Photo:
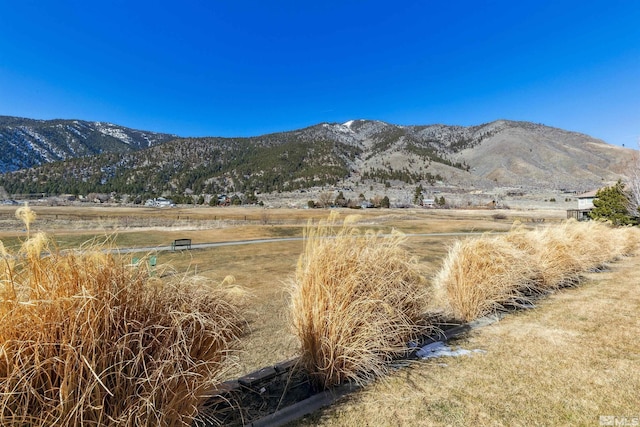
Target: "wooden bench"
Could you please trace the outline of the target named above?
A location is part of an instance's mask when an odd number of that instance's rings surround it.
[[[180,248],[191,249],[191,239],[177,239],[172,242],[171,248],[172,246],[172,251],[176,251],[176,248]]]

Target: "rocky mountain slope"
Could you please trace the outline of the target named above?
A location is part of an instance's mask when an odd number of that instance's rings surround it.
[[[564,188],[571,189],[594,188],[624,177],[624,173],[633,154],[633,150],[611,145],[587,135],[533,123],[502,120],[471,127],[437,125],[415,126],[399,126],[377,121],[356,120],[340,124],[324,124],[296,132],[300,138],[336,140],[359,149],[362,153],[346,164],[352,175],[359,176],[370,174],[374,171],[406,171],[413,176],[426,172],[446,183],[458,186],[486,188],[498,185],[558,189]]]
[[[154,195],[191,196],[226,193],[256,194],[289,191],[337,185],[388,185],[397,183],[451,186],[468,189],[485,189],[498,186],[509,187],[587,190],[621,178],[634,151],[610,145],[586,135],[532,123],[501,120],[472,127],[438,125],[404,126],[369,120],[353,120],[342,124],[325,123],[298,130],[248,138],[180,138],[161,143],[141,131],[137,143],[129,142],[130,150],[115,155],[116,150],[93,156],[47,164],[1,176],[0,183],[10,193],[68,193],[85,194],[89,192]],[[49,126],[69,129],[87,122],[69,122]],[[92,124],[99,133],[109,135],[104,124]],[[122,139],[113,138],[116,147],[124,148]],[[130,140],[135,131],[127,130]]]
[[[525,122],[512,122],[501,121],[492,123],[496,130],[492,135],[473,148],[465,148],[453,157],[473,166],[470,171],[473,176],[480,177],[500,184],[552,188],[597,187],[622,177],[632,156],[633,150],[611,145],[583,134]]]
[[[123,153],[147,148],[177,137],[172,135],[136,130],[108,123],[73,120],[37,120],[4,116],[0,116],[0,173],[41,165],[46,163],[74,158],[94,155],[106,152],[114,152]]]

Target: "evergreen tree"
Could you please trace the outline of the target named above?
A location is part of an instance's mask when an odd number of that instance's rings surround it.
[[[422,205],[423,201],[423,189],[422,185],[419,185],[415,190],[413,202],[417,205]]]
[[[384,197],[381,202],[381,207],[384,208],[390,208],[390,201],[388,197],[389,196],[384,196]]]
[[[628,197],[624,190],[624,184],[619,180],[614,186],[603,188],[597,191],[593,204],[594,208],[589,214],[592,219],[598,219],[611,221],[615,226],[634,224],[634,219],[628,214]]]

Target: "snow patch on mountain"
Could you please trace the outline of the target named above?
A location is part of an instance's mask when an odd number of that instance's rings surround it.
[[[96,128],[102,134],[116,138],[129,145],[133,144],[133,141],[130,136],[125,133],[122,129],[115,127],[115,125],[108,123],[103,124],[102,122],[95,122]]]
[[[20,126],[19,130],[23,135],[27,136],[26,140],[31,150],[36,152],[39,156],[47,161],[57,160],[56,155],[61,156],[58,158],[64,158],[64,154],[58,150],[56,150],[46,138],[39,134],[31,128],[26,126]]]
[[[80,137],[86,140],[87,138],[88,137],[84,134],[78,129],[75,126],[67,125],[67,129]],[[78,124],[77,121],[73,123],[77,125]]]

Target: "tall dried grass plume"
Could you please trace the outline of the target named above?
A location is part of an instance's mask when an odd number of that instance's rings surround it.
[[[122,257],[99,246],[84,247],[80,250],[60,252],[46,235],[39,233],[24,241],[19,252],[12,255],[1,245],[0,287],[0,424],[19,426],[161,426],[190,425],[210,392],[228,369],[228,357],[235,347],[244,325],[239,307],[226,296],[226,286],[207,284],[185,277],[173,281],[152,277],[142,263],[133,267]],[[22,213],[27,222],[33,216]]]
[[[530,255],[506,242],[503,237],[485,236],[458,241],[454,244],[445,258],[442,267],[435,280],[443,288],[437,293],[445,293],[445,299],[454,315],[465,322],[503,308],[507,305],[517,305],[527,301],[525,295],[531,289],[536,270]]]
[[[290,314],[293,331],[300,343],[300,363],[311,375],[318,387],[325,388],[347,381],[361,383],[386,373],[389,360],[407,350],[407,342],[425,329],[424,314],[428,293],[425,280],[420,273],[416,262],[402,246],[405,238],[400,232],[387,236],[372,231],[360,232],[348,217],[341,226],[335,213],[315,226],[309,225],[305,232],[305,247],[299,259],[295,277],[290,290]]]
[[[471,320],[511,305],[528,301],[533,296],[578,283],[582,273],[599,269],[622,256],[635,254],[640,243],[640,230],[630,227],[613,228],[608,224],[596,221],[580,222],[569,220],[560,224],[529,229],[517,223],[508,234],[496,236],[485,236],[481,238],[471,238],[456,242],[450,250],[435,280],[435,291],[437,295],[445,295],[442,299],[453,316],[465,321]]]
[[[29,207],[27,203],[23,206],[17,209],[15,214],[17,219],[21,220],[25,226],[26,231],[29,236],[31,223],[35,221],[36,217],[36,213]]]

